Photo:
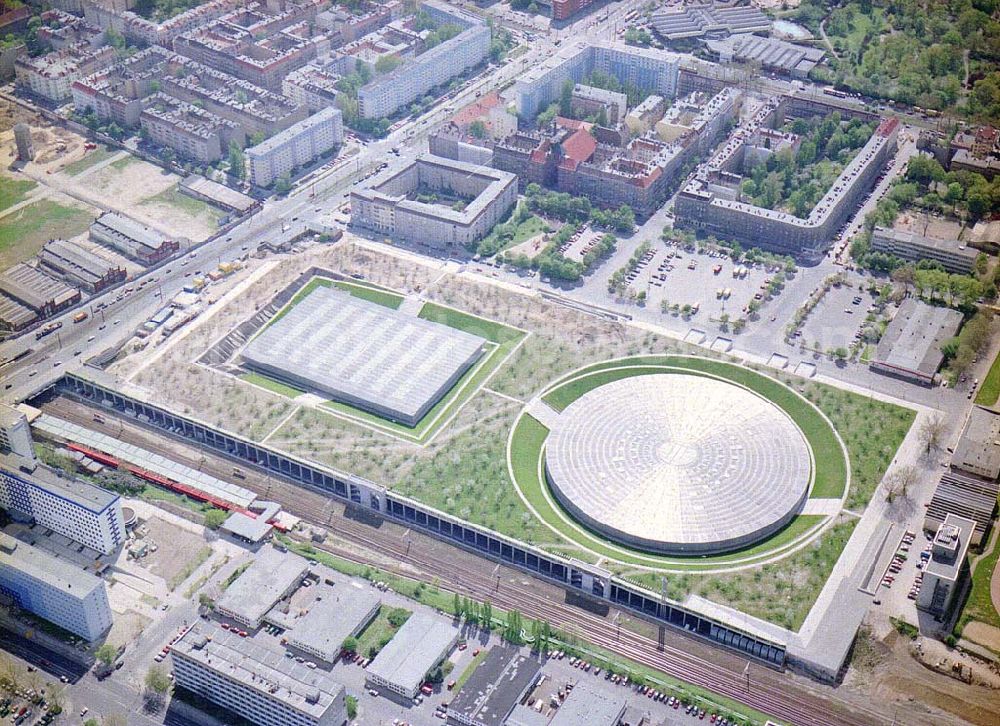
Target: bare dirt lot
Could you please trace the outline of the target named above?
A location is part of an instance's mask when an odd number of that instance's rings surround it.
[[[194,569],[191,564],[196,563],[208,545],[203,539],[158,517],[152,517],[144,523],[149,531],[145,541],[157,544],[157,551],[148,553],[140,562],[151,572],[163,578],[168,584],[179,584],[178,580],[186,571],[188,575]]]

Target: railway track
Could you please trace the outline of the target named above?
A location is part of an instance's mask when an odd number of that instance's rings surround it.
[[[517,609],[529,618],[546,620],[558,629],[569,631],[602,648],[683,681],[700,686],[785,721],[802,726],[866,726],[889,723],[890,719],[873,709],[848,704],[793,681],[790,675],[761,666],[752,671],[749,691],[744,674],[747,659],[671,626],[662,626],[657,639],[613,625],[609,618],[559,601],[552,593],[566,591],[501,563],[502,577],[490,570],[491,561],[414,530],[412,536],[402,523],[376,527],[337,512],[346,505],[322,493],[252,469],[240,484],[269,499],[279,501],[284,509],[307,523],[331,529],[340,539],[389,559],[390,564],[374,561],[347,547],[325,544],[318,548],[358,564],[372,565],[401,576],[435,581],[444,589],[482,601],[487,599],[503,610]],[[100,428],[132,443],[224,479],[230,478],[233,462],[222,455],[169,436],[103,408],[98,410],[108,423]],[[41,405],[44,412],[93,428],[94,406],[61,395]],[[460,555],[440,561],[432,550],[444,547]]]

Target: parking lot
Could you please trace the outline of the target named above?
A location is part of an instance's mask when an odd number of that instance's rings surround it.
[[[794,342],[811,349],[823,352],[841,348],[851,350],[853,346],[862,352],[867,345],[873,345],[883,316],[878,294],[869,291],[866,278],[851,274],[843,284],[831,286],[804,321]]]
[[[692,318],[705,321],[716,320],[727,314],[732,321],[747,315],[751,302],[756,300],[763,310],[767,295],[768,283],[779,269],[775,266],[735,264],[724,251],[707,252],[690,252],[677,247],[656,244],[647,256],[648,260],[639,264],[628,287],[638,295],[645,290],[647,307],[653,310],[663,310],[665,305],[675,312],[685,310],[685,306],[690,306]]]

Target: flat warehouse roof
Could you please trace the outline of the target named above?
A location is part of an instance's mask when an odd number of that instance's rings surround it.
[[[290,381],[328,394],[337,400],[413,424],[436,402],[481,355],[486,341],[477,336],[356,298],[345,292],[327,287],[317,287],[253,340],[244,350],[243,358],[247,365]]]
[[[449,622],[435,615],[418,612],[412,614],[392,639],[378,654],[367,670],[370,676],[376,676],[411,691],[418,687],[429,670],[443,658],[457,636],[457,629]]]
[[[948,308],[932,306],[910,298],[904,302],[887,328],[877,347],[874,362],[897,371],[919,374],[929,378],[936,373],[943,359],[941,344],[957,333],[962,321],[962,313]]]
[[[317,597],[306,614],[294,622],[293,628],[287,637],[290,645],[323,653],[324,659],[331,662],[339,651],[345,639],[354,634],[380,604],[380,599],[371,592],[349,585],[338,585],[331,587],[321,585]]]
[[[217,603],[217,607],[221,610],[232,613],[254,622],[260,621],[271,607],[303,576],[307,569],[307,562],[297,555],[280,551],[272,547],[264,547],[257,553],[251,566],[246,570],[231,584]]]

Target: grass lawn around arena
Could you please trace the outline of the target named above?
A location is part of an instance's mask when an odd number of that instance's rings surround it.
[[[998,355],[992,364],[975,397],[975,403],[984,406],[994,406],[1000,398],[1000,355]]]
[[[320,405],[324,410],[338,414],[352,421],[416,443],[426,442],[475,393],[517,347],[526,335],[524,331],[490,320],[461,312],[452,308],[428,302],[419,311],[418,317],[482,337],[487,340],[486,350],[483,356],[465,372],[446,394],[427,412],[415,426],[410,426],[338,401],[325,401]],[[293,297],[261,330],[276,322],[317,287],[337,287],[358,298],[393,309],[399,309],[405,298],[402,294],[364,281],[335,280],[323,277],[316,277],[303,286]],[[293,399],[306,391],[255,372],[241,375],[241,379]]]
[[[994,605],[991,595],[991,580],[1000,558],[1000,535],[994,533],[992,536],[993,546],[991,551],[976,562],[971,576],[972,584],[954,631],[957,637],[961,635],[964,628],[970,621],[978,621],[1000,629],[1000,613]]]

